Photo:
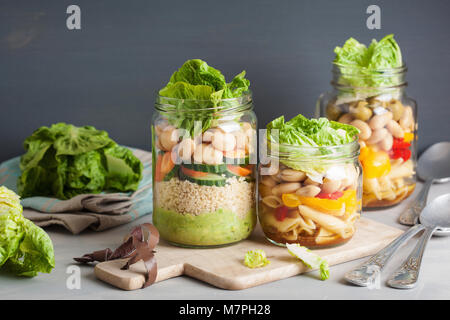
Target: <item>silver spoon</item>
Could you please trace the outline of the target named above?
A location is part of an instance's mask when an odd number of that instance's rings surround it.
[[[425,181],[425,182],[419,194],[409,205],[405,212],[402,213],[399,218],[399,222],[406,225],[412,225],[416,224],[421,211],[422,211],[425,206],[430,188],[433,183],[442,183],[450,181],[450,142],[439,142],[428,148],[420,157],[418,163],[418,177]],[[439,235],[450,235],[450,229],[440,229],[434,234]]]
[[[418,223],[409,229],[393,241],[387,246],[361,265],[345,274],[345,279],[349,282],[361,286],[369,287],[375,284],[382,271],[387,263],[399,247],[419,232],[426,228],[425,225]],[[446,201],[450,201],[450,194],[438,197],[425,208],[431,207],[434,208],[438,198],[440,204],[443,202],[442,197],[446,197]],[[447,206],[446,211],[442,211],[442,215],[447,214],[446,219],[450,221],[450,214],[448,211],[450,207],[450,202]],[[429,221],[427,217],[430,213],[425,214],[425,210],[422,214],[425,218],[421,216],[421,220]],[[447,225],[442,225],[442,227],[450,227],[448,223]],[[426,209],[428,213],[431,210]],[[432,212],[431,214],[436,214]]]
[[[445,228],[450,228],[450,194],[445,194],[436,198],[424,208],[420,215],[420,223],[424,226],[425,230],[414,249],[409,256],[403,263],[400,268],[396,271],[388,281],[388,285],[394,288],[405,289],[413,288],[416,284],[418,279],[422,258],[428,241],[431,237],[438,227]]]

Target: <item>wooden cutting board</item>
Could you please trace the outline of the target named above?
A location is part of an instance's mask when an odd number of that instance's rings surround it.
[[[211,249],[189,249],[176,247],[161,241],[156,248],[156,257],[158,268],[157,282],[184,275],[209,283],[220,288],[232,290],[239,290],[290,277],[309,271],[301,261],[291,256],[286,248],[275,246],[264,238],[262,231],[258,225],[250,238],[237,244],[227,247]],[[366,218],[361,218],[357,225],[357,230],[353,238],[342,246],[327,249],[313,250],[318,254],[327,259],[330,266],[371,255],[384,247],[403,232],[396,228],[382,224]],[[99,279],[125,290],[133,290],[141,288],[144,282],[145,269],[142,262],[138,262],[128,270],[119,270],[125,264],[125,260],[114,260],[97,264],[94,270],[95,274]],[[247,250],[264,249],[271,263],[263,268],[251,269],[242,264]]]

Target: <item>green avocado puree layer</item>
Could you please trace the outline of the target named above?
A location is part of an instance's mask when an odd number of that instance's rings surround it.
[[[248,237],[253,230],[256,223],[256,214],[254,210],[247,213],[243,220],[231,211],[220,209],[215,212],[198,215],[188,214],[180,214],[176,212],[160,208],[155,208],[153,215],[153,223],[157,228],[162,238],[175,244],[187,246],[217,246],[229,244],[242,240]]]

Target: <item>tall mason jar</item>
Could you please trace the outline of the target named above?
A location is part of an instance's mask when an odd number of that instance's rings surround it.
[[[355,231],[355,223],[359,219],[361,211],[362,179],[362,170],[358,161],[359,145],[356,140],[348,144],[337,146],[315,147],[305,147],[293,146],[270,143],[267,149],[269,163],[259,165],[258,214],[260,223],[267,239],[276,245],[284,245],[288,243],[296,243],[311,248],[320,248],[340,245],[351,239]]]
[[[405,199],[414,191],[416,178],[417,110],[416,102],[405,94],[407,84],[405,80],[406,66],[369,72],[364,72],[356,67],[342,66],[334,63],[333,68],[332,90],[321,95],[318,100],[316,114],[332,120],[353,125],[360,130],[359,141],[361,147],[360,158],[363,169],[363,207],[385,207],[395,205]]]
[[[256,224],[256,117],[253,111],[252,96],[249,92],[238,98],[225,99],[218,101],[177,99],[157,96],[152,125],[153,176],[153,221],[162,238],[175,245],[189,247],[208,247],[221,246],[235,243],[248,237]]]

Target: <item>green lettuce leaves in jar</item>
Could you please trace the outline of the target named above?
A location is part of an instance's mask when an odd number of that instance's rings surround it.
[[[139,159],[134,156],[130,149],[120,146],[109,137],[106,131],[98,130],[91,126],[78,127],[64,123],[58,123],[48,127],[41,127],[25,140],[24,145],[26,152],[21,158],[20,167],[22,173],[18,180],[18,191],[21,197],[44,196],[55,197],[61,199],[68,199],[80,194],[91,193],[98,193],[109,190],[122,191],[135,191],[142,177],[143,166]]]
[[[328,262],[324,259],[307,248],[298,244],[292,244],[286,243],[286,247],[291,255],[301,260],[308,268],[315,269],[319,269],[320,276],[321,280],[325,280],[329,278],[329,269]]]
[[[17,275],[31,277],[35,276],[40,272],[49,273],[54,268],[55,264],[53,245],[51,240],[46,232],[22,215],[22,207],[20,204],[20,198],[12,191],[3,186],[0,189],[0,266]]]
[[[352,142],[357,138],[359,131],[356,127],[350,125],[328,120],[327,118],[309,119],[300,114],[285,123],[284,115],[275,119],[267,125],[267,138],[272,155],[275,151],[280,154],[284,154],[282,163],[294,169],[304,171],[313,175],[316,175],[324,170],[320,164],[313,161],[298,161],[305,157],[310,157],[333,156],[334,149],[328,147],[346,145]]]
[[[237,106],[237,102],[229,99],[238,98],[242,96],[247,92],[250,85],[249,80],[245,78],[245,70],[234,77],[231,82],[227,83],[224,75],[218,70],[208,65],[206,62],[199,59],[194,59],[186,61],[176,72],[175,70],[166,86],[159,91],[160,103],[172,106],[168,114],[168,119],[171,124],[178,128],[184,129],[192,135],[196,129],[204,132],[214,124],[215,117],[215,113],[224,108],[229,108]],[[195,121],[202,121],[201,128],[195,127]]]
[[[355,87],[370,87],[374,88],[379,87],[394,86],[398,84],[399,78],[389,75],[392,73],[391,69],[402,67],[403,65],[401,49],[395,39],[393,34],[389,34],[379,41],[373,39],[369,47],[367,47],[353,38],[348,39],[342,47],[336,47],[334,51],[336,55],[334,61],[341,71],[341,75],[339,80],[341,84],[346,84]]]
[[[266,253],[261,249],[257,249],[259,250],[252,250],[247,252],[245,256],[244,263],[247,267],[252,268],[258,268],[263,267],[269,264],[270,264],[270,262],[267,258]]]

